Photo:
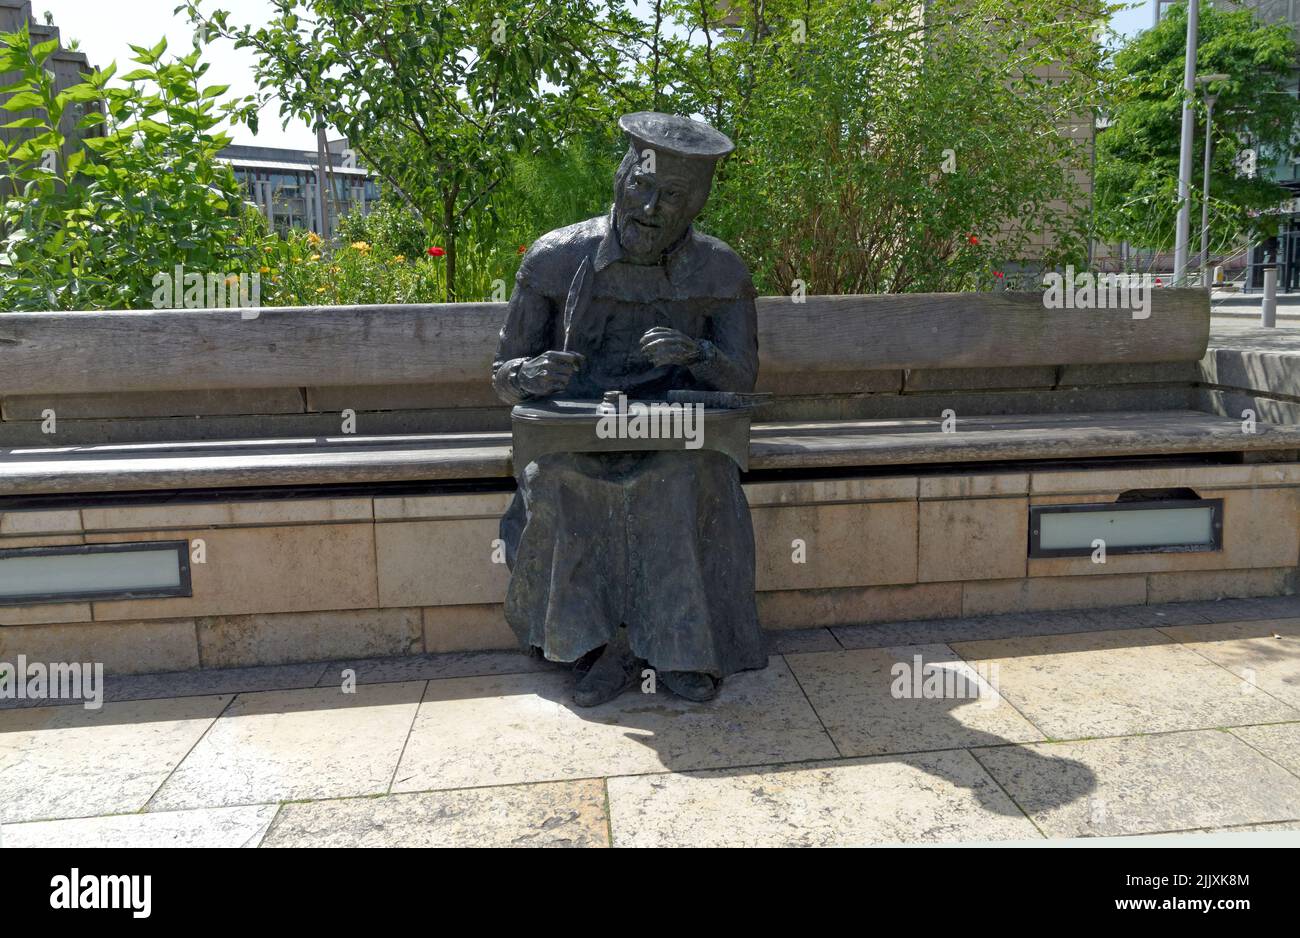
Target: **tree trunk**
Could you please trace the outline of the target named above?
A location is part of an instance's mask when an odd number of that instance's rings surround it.
[[[447,302],[457,302],[455,283],[456,277],[457,247],[457,237],[455,232],[449,232],[447,238],[446,259],[446,284]]]
[[[444,204],[444,229],[447,237],[446,254],[446,302],[456,302],[457,227],[455,213],[455,204],[456,194],[455,190],[444,192],[443,200]]]

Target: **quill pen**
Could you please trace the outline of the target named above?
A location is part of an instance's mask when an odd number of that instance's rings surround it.
[[[564,334],[563,351],[570,351],[573,334],[573,325],[580,308],[585,308],[590,298],[590,290],[592,267],[590,257],[585,257],[575,274],[566,300],[563,317]]]

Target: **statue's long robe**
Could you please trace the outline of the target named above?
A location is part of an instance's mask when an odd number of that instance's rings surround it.
[[[606,643],[620,625],[627,625],[631,649],[656,669],[705,672],[721,677],[739,670],[765,667],[767,658],[755,608],[753,530],[736,463],[720,453],[703,449],[636,453],[550,454],[515,470],[519,488],[501,524],[511,576],[505,616],[523,644],[538,647],[552,661],[573,661]],[[581,315],[569,348],[587,359],[561,397],[599,399],[606,390],[621,390],[631,397],[656,398],[671,389],[752,391],[757,371],[755,292],[746,266],[725,243],[692,231],[656,266],[625,262],[609,215],[548,233],[529,249],[518,273],[492,374],[497,393],[510,404],[529,400],[516,381],[524,360],[564,346],[563,309],[575,273],[584,258],[591,258],[594,272],[589,306]],[[654,325],[674,328],[706,342],[703,360],[691,366],[656,366],[640,352],[639,338]]]

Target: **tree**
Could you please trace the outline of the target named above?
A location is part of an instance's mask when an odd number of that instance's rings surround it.
[[[1265,25],[1248,10],[1232,11],[1201,3],[1197,69],[1200,74],[1226,73],[1228,80],[1213,83],[1210,91],[1219,95],[1213,112],[1210,218],[1213,248],[1218,251],[1247,237],[1256,239],[1276,233],[1278,215],[1268,213],[1289,196],[1288,190],[1257,172],[1252,178],[1242,174],[1237,165],[1244,148],[1258,150],[1257,166],[1264,167],[1270,154],[1288,153],[1300,121],[1300,105],[1291,86],[1297,51],[1288,24]],[[1135,37],[1116,54],[1114,103],[1110,126],[1100,135],[1097,149],[1096,190],[1099,234],[1107,240],[1164,252],[1173,249],[1179,203],[1177,190],[1187,13],[1183,5],[1173,7],[1155,27]],[[1198,93],[1194,197],[1199,200],[1206,108]]]
[[[548,148],[563,140],[593,96],[592,78],[599,73],[606,43],[597,26],[604,18],[595,0],[557,0],[543,4],[507,0],[272,0],[277,13],[263,26],[233,24],[227,11],[203,12],[201,0],[187,0],[184,6],[205,42],[221,36],[256,52],[260,88],[279,97],[282,115],[315,124],[318,118],[343,133],[368,167],[421,216],[446,249],[448,300],[456,299],[458,249],[464,232],[490,225],[499,208],[493,197],[509,173],[511,154]]]
[[[1103,87],[1103,64],[1096,31],[1113,7],[1084,0],[837,0],[776,0],[720,6],[709,0],[666,0],[647,9],[642,42],[625,88],[644,106],[704,115],[735,140],[737,151],[720,169],[716,191],[701,220],[702,227],[730,242],[750,263],[762,290],[786,294],[799,279],[810,293],[850,293],[955,290],[996,283],[1009,263],[1033,270],[1086,256],[1087,202],[1079,184],[1089,164],[1086,129]]]
[[[46,62],[58,45],[57,39],[33,45],[27,28],[0,36],[0,72],[16,73],[0,107],[9,112],[33,112],[3,125],[24,131],[24,138],[2,145],[3,178],[12,190],[0,214],[0,282],[7,309],[145,308],[152,302],[157,274],[171,276],[177,264],[201,275],[228,275],[256,271],[259,234],[255,210],[245,205],[231,168],[216,156],[229,140],[213,128],[252,102],[220,100],[227,88],[200,84],[207,67],[197,51],[165,62],[165,39],[151,48],[132,46],[138,67],[113,84],[115,65],[87,76],[85,81],[58,91]],[[104,112],[90,107],[76,123],[77,131],[106,122],[106,135],[84,139],[80,147],[68,146],[70,115],[95,102],[104,102]]]

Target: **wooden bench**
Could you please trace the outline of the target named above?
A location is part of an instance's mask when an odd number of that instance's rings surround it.
[[[142,540],[203,547],[184,595],[0,604],[0,655],[104,661],[109,671],[156,671],[512,647],[501,606],[508,578],[494,544],[513,483],[508,408],[494,399],[487,376],[504,310],[499,303],[444,306],[277,309],[88,313],[0,313],[0,558],[31,551],[125,549]],[[1156,290],[1149,318],[1135,320],[1127,310],[1048,311],[1037,293],[760,299],[760,388],[774,395],[756,416],[745,483],[755,525],[759,619],[773,629],[1294,592],[1300,553],[1300,424],[1291,363],[1268,349],[1206,351],[1211,317],[1204,292]],[[1087,556],[1036,556],[1030,519],[1049,506],[1108,510],[1113,503],[1174,496],[1211,503],[1222,519],[1222,543],[1205,550],[1117,554],[1100,566]]]
[[[257,310],[255,319],[235,310],[4,314],[0,320],[0,490],[3,495],[440,480],[509,480],[508,409],[494,401],[487,380],[502,304]],[[1244,434],[1239,420],[1198,410],[1197,364],[1205,353],[1209,328],[1208,300],[1201,291],[1156,291],[1150,318],[1135,320],[1127,310],[1047,311],[1038,294],[991,294],[766,298],[760,300],[760,388],[775,396],[755,417],[750,470],[798,472],[928,464],[1189,454],[1284,454],[1300,447],[1300,428],[1263,423]],[[353,412],[357,432],[344,435],[340,414]],[[956,419],[946,433],[941,420],[950,410]],[[42,432],[51,413],[56,433]]]

